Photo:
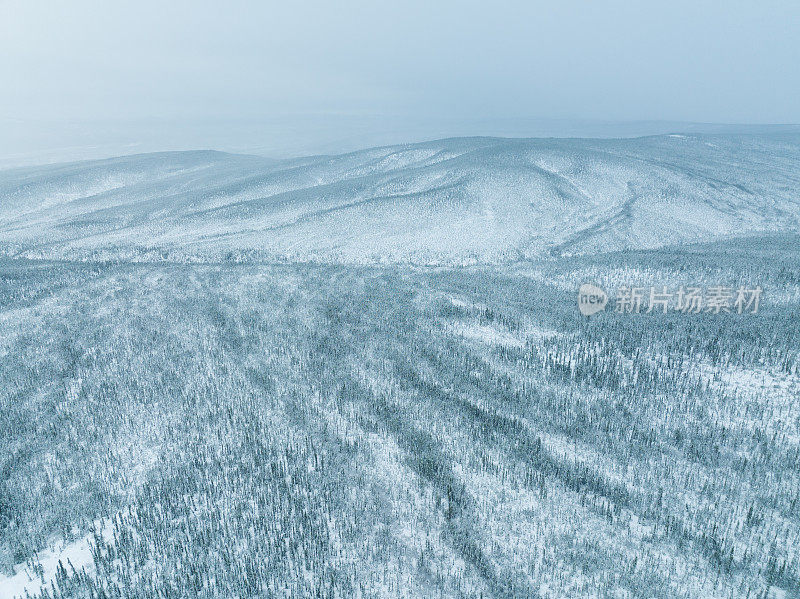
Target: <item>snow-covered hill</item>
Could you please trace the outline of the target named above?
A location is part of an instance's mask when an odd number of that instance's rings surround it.
[[[105,160],[0,171],[0,249],[6,254],[48,258],[203,259],[287,259],[355,262],[404,261],[427,263],[491,262],[545,254],[643,248],[757,232],[797,230],[800,220],[800,135],[778,134],[771,136],[662,136],[620,140],[460,138],[285,161],[205,151],[137,155]]]

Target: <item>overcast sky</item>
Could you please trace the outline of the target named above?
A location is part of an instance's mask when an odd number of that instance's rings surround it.
[[[435,122],[439,119],[570,119],[626,121],[654,120],[753,123],[799,123],[800,115],[800,1],[648,1],[570,0],[487,2],[437,0],[301,2],[201,1],[0,0],[0,117],[14,129],[17,140],[29,123],[88,121],[112,122],[235,119],[298,119],[305,115]]]

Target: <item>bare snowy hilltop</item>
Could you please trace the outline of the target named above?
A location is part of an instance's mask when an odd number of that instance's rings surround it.
[[[800,590],[800,134],[777,131],[770,134],[667,135],[632,139],[454,139],[287,160],[204,151],[149,154],[0,171],[0,599],[299,598],[798,598]],[[578,290],[586,283],[608,293],[608,306],[589,317],[580,313]]]
[[[189,152],[137,155],[97,161],[0,171],[0,251],[17,256],[60,259],[176,259],[330,261],[353,263],[398,262],[455,264],[504,261],[562,253],[654,248],[670,244],[758,232],[799,230],[800,200],[797,195],[800,133],[767,136],[675,135],[616,140],[466,138],[379,148],[342,155],[282,161],[213,152]]]

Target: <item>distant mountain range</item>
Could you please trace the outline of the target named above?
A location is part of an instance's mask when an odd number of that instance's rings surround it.
[[[0,172],[0,249],[4,254],[57,259],[306,260],[360,262],[462,263],[503,261],[557,254],[648,248],[764,232],[800,230],[800,133],[778,131],[773,134],[741,135],[722,134],[666,135],[631,139],[538,139],[462,138],[376,148],[346,154],[276,161],[254,156],[202,151],[143,154],[95,161],[21,168]]]

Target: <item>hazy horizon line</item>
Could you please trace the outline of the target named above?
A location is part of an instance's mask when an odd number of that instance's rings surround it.
[[[424,143],[448,139],[481,137],[507,139],[631,139],[673,134],[706,135],[722,134],[737,135],[788,133],[800,133],[800,123],[726,123],[662,120],[622,120],[547,118],[531,117],[426,119],[418,117],[397,120],[365,115],[340,115],[334,119],[324,113],[315,113],[296,120],[276,116],[255,119],[244,117],[197,118],[63,119],[46,120],[8,117],[0,117],[1,122],[22,124],[21,128],[6,127],[0,138],[0,170],[15,168],[106,159],[159,152],[208,151],[253,155],[278,160],[326,155],[338,155],[376,148]],[[34,123],[49,125],[44,130],[27,127]]]

